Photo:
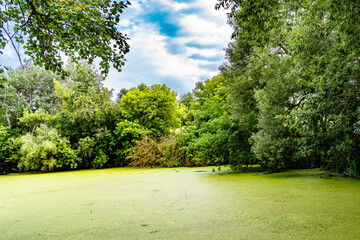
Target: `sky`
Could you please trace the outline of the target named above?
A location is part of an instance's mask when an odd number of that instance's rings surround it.
[[[225,59],[225,49],[230,40],[232,30],[226,21],[226,12],[222,10],[214,10],[216,0],[130,0],[131,4],[123,13],[118,28],[129,37],[130,52],[124,56],[127,61],[121,73],[112,68],[104,83],[106,87],[114,89],[114,96],[123,88],[129,89],[143,82],[147,85],[158,84],[164,84],[180,94],[192,91],[197,81],[205,81],[220,73],[218,69]],[[17,57],[10,47],[6,46],[1,57],[0,64],[14,68],[19,65]]]

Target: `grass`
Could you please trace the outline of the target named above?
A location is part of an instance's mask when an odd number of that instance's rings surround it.
[[[89,170],[44,174],[13,174],[0,177],[0,239],[252,239],[360,239],[360,180],[334,177],[328,179],[322,177],[320,170],[295,170],[281,173],[266,175],[256,172],[236,173],[226,169],[214,172],[209,168],[143,169],[116,168],[100,170]]]

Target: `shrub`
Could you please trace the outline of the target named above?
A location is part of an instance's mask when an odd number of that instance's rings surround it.
[[[177,136],[173,135],[167,137],[161,138],[158,142],[152,139],[145,135],[141,140],[137,141],[131,149],[127,158],[130,160],[130,166],[139,167],[154,167],[158,166],[163,167],[175,167],[184,165],[184,156],[180,154],[181,140]]]
[[[131,147],[136,141],[140,140],[143,135],[147,135],[151,132],[150,131],[146,129],[146,128],[135,122],[131,122],[126,120],[121,122],[117,123],[116,127],[114,131],[114,135],[112,143],[111,143],[113,151],[118,159],[125,159]]]
[[[69,142],[66,138],[62,137],[58,134],[57,130],[49,127],[45,125],[40,125],[36,130],[34,134],[29,133],[21,137],[22,145],[20,149],[20,161],[17,167],[25,171],[34,170],[40,170],[44,172],[51,171],[58,169],[72,169],[77,168],[78,163],[82,161],[77,155],[75,151],[71,148]]]
[[[95,157],[95,158],[92,163],[92,167],[96,169],[101,168],[108,162],[109,158],[102,150],[100,150]]]
[[[11,137],[8,127],[0,126],[0,174],[5,174],[16,168],[16,162],[19,148],[20,144],[19,142],[19,138]]]

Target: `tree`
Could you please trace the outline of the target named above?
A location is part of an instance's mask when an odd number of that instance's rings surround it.
[[[20,160],[18,168],[22,169],[26,171],[31,170],[40,170],[45,172],[50,171],[57,169],[72,169],[77,168],[78,164],[81,160],[76,154],[76,152],[72,149],[70,147],[69,141],[65,138],[60,136],[56,129],[47,126],[43,124],[35,130],[34,134],[29,133],[21,137],[22,145],[20,149]]]
[[[111,129],[115,129],[115,120],[114,111],[115,105],[111,102],[112,90],[109,90],[103,86],[103,80],[100,73],[93,69],[92,69],[90,65],[83,63],[77,66],[73,64],[69,65],[66,69],[71,75],[62,82],[55,82],[55,94],[58,98],[59,102],[58,106],[56,128],[64,135],[69,137],[71,143],[75,144],[82,138],[93,135],[106,129],[103,128]]]
[[[184,145],[181,150],[188,159],[198,164],[202,163],[219,165],[226,164],[233,166],[241,166],[244,164],[252,164],[254,159],[248,141],[249,136],[243,134],[247,131],[238,127],[239,121],[233,118],[232,112],[228,100],[228,79],[222,75],[218,75],[207,81],[197,83],[195,88],[190,96],[186,96],[189,101],[189,110],[188,117],[186,121],[186,126],[180,134],[183,139]]]
[[[153,132],[151,135],[156,137],[168,135],[170,130],[180,126],[181,120],[179,117],[179,109],[177,106],[176,97],[176,93],[165,85],[156,85],[148,86],[141,84],[136,89],[132,89],[125,95],[121,98],[118,104],[120,108],[122,118],[129,121],[137,123],[149,130]]]
[[[234,29],[233,37],[234,41],[230,43],[227,52],[228,63],[222,66],[222,71],[233,79],[233,86],[231,94],[232,104],[237,104],[237,116],[246,121],[253,122],[251,118],[247,119],[243,117],[249,106],[258,111],[255,115],[256,126],[253,130],[253,149],[267,171],[275,171],[280,167],[289,167],[289,163],[299,166],[321,166],[329,170],[350,174],[359,174],[360,170],[358,146],[360,142],[358,129],[359,89],[360,3],[349,0],[342,1],[322,0],[315,1],[275,0],[218,0],[217,8],[230,8],[229,22]],[[247,95],[253,105],[247,105],[244,96]],[[246,82],[250,86],[249,91],[245,94]],[[297,154],[292,153],[298,149]]]
[[[62,51],[74,61],[82,59],[86,60],[91,64],[96,57],[101,58],[100,66],[102,73],[106,75],[110,67],[110,62],[119,72],[124,64],[124,56],[129,50],[129,46],[126,41],[128,37],[117,30],[117,24],[120,20],[120,16],[123,11],[130,3],[129,1],[103,0],[98,1],[88,0],[81,1],[79,0],[56,0],[52,1],[46,0],[0,0],[1,11],[0,14],[0,49],[3,49],[6,45],[11,44],[17,53],[21,64],[20,50],[17,43],[23,44],[26,55],[30,56],[35,64],[57,72],[64,72],[62,68],[63,62],[61,55]]]
[[[257,131],[254,131],[251,138],[253,144],[252,148],[262,167],[268,172],[275,172],[280,168],[298,167],[300,164],[293,163],[298,160],[295,156],[297,146],[295,137],[296,135],[296,130],[290,128],[286,118],[291,111],[294,105],[298,103],[297,98],[293,95],[299,88],[298,77],[295,71],[294,65],[291,57],[280,57],[276,55],[268,56],[268,49],[264,48],[259,54],[258,61],[252,63],[258,65],[258,68],[261,69],[260,76],[263,87],[255,90],[255,98],[259,111],[257,119]]]
[[[54,86],[54,80],[60,80],[60,77],[54,73],[39,67],[37,67],[28,62],[24,67],[20,67],[16,69],[7,71],[6,76],[7,82],[5,83],[3,88],[0,88],[0,104],[4,107],[6,124],[11,128],[17,125],[18,121],[18,118],[22,116],[24,109],[28,109],[29,111],[34,112],[41,108],[49,112],[53,112],[57,104],[57,100],[54,94],[55,89]]]

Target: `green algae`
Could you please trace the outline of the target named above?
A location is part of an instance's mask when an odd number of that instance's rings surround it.
[[[123,168],[89,170],[44,174],[14,174],[0,177],[0,239],[357,239],[360,235],[360,180],[336,177],[322,179],[321,170],[296,170],[267,175],[257,172],[236,173],[226,169],[214,172],[211,168],[142,169]]]

